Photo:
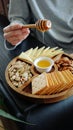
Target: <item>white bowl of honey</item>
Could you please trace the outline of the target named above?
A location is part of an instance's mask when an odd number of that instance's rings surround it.
[[[37,71],[41,73],[44,72],[50,72],[54,64],[53,58],[52,60],[51,58],[42,56],[43,57],[40,57],[34,60],[34,65]]]

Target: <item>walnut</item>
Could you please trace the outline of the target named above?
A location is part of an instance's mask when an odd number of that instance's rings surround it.
[[[17,60],[19,61],[17,61],[12,65],[10,66],[8,71],[9,77],[11,81],[14,86],[19,87],[21,86],[26,82],[33,76],[30,69],[30,67],[32,66],[27,63],[22,61]]]

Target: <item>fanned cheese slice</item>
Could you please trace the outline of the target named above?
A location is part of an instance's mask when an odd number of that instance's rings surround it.
[[[39,57],[39,55],[40,57],[42,53],[45,48],[45,46],[42,47],[37,50],[37,54],[35,58]]]
[[[52,58],[53,57],[59,54],[61,54],[65,52],[61,49],[58,49],[58,47],[52,47],[54,48],[47,47],[47,48],[44,46],[43,46],[39,48],[38,49],[38,45],[36,48],[30,48],[30,49],[26,51],[21,53],[19,56],[20,57],[24,59],[26,59],[32,62],[37,58],[41,56],[44,56]]]
[[[19,55],[19,58],[29,60],[30,62],[34,62],[33,61],[28,55],[23,52]]]
[[[24,52],[26,55],[30,56],[33,52],[33,48],[30,49]]]

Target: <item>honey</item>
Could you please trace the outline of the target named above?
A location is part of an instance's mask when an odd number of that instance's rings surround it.
[[[47,60],[41,60],[39,61],[38,61],[37,65],[40,67],[45,68],[50,66],[51,65],[49,61]]]

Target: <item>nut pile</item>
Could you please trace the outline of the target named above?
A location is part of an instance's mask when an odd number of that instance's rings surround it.
[[[73,73],[73,60],[66,56],[64,56],[62,57],[56,61],[55,62],[57,66],[59,71],[66,70],[68,69],[69,70]]]
[[[12,83],[15,87],[20,87],[21,86],[26,82],[32,77],[32,74],[30,69],[31,65],[23,61],[19,60],[18,59],[15,63],[10,66],[8,72],[9,78]]]

